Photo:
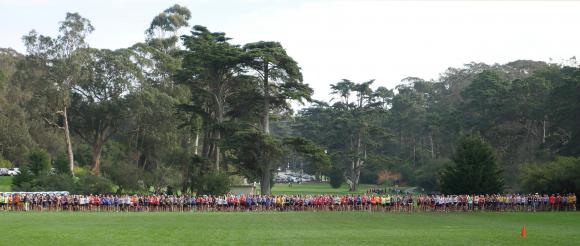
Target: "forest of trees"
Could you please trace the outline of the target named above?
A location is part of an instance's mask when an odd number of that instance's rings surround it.
[[[24,55],[9,48],[0,48],[0,166],[21,168],[22,174],[14,179],[13,190],[69,190],[79,192],[170,192],[225,193],[230,183],[244,179],[259,182],[263,193],[269,195],[274,171],[288,165],[319,177],[328,176],[339,184],[344,181],[355,191],[360,183],[419,186],[428,191],[442,190],[441,175],[457,157],[457,143],[466,135],[475,134],[492,149],[483,148],[493,155],[502,176],[503,189],[514,191],[578,192],[580,187],[580,69],[574,58],[562,64],[523,60],[502,64],[470,63],[461,68],[449,68],[434,81],[408,76],[394,89],[374,85],[376,81],[308,81],[312,83],[330,83],[333,99],[327,102],[312,100],[313,90],[304,82],[299,65],[277,41],[258,41],[242,45],[234,44],[225,33],[212,31],[201,25],[189,27],[190,11],[182,6],[174,5],[153,18],[142,42],[117,50],[92,48],[85,40],[94,29],[90,21],[75,13],[68,13],[54,38],[31,31],[22,38],[27,51]],[[290,105],[301,102],[302,108],[296,111]],[[178,35],[189,28],[186,35]]]

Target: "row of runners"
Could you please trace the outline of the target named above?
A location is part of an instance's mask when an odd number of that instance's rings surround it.
[[[528,195],[432,195],[358,195],[336,196],[328,195],[306,196],[295,195],[263,196],[254,195],[200,196],[149,195],[145,196],[131,195],[91,195],[35,194],[6,193],[0,195],[0,210],[5,211],[190,211],[194,210],[203,211],[355,211],[359,210],[370,211],[428,212],[437,211],[441,212],[462,211],[576,211],[576,194],[561,195],[559,194],[545,195],[532,194]]]
[[[39,193],[33,194],[7,193],[0,193],[0,211],[116,211],[121,212],[136,211],[360,211],[395,212],[416,212],[491,211],[502,212],[571,211],[576,211],[576,198],[575,194],[562,195],[558,194],[546,195],[533,194],[525,195],[516,194],[498,195],[379,195],[347,195],[343,196],[331,195],[285,195],[271,196],[249,195],[206,196],[146,195],[90,195],[48,194]]]

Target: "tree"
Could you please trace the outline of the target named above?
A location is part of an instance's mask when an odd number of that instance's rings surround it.
[[[79,51],[89,46],[85,41],[86,36],[91,33],[94,29],[89,20],[82,17],[77,13],[67,13],[65,20],[61,24],[59,30],[60,34],[56,38],[40,35],[33,30],[28,35],[23,37],[24,42],[27,49],[28,55],[38,59],[45,67],[48,71],[47,83],[55,83],[58,94],[57,100],[53,106],[57,115],[62,118],[61,123],[45,117],[47,123],[63,130],[70,171],[73,172],[74,164],[74,157],[71,136],[69,126],[69,120],[68,109],[71,103],[71,94],[79,76],[80,64],[80,58]]]
[[[301,101],[304,99],[309,100],[313,90],[302,82],[302,75],[298,66],[297,62],[290,57],[280,43],[260,41],[260,42],[246,44],[243,48],[246,53],[247,60],[245,64],[255,72],[260,80],[258,87],[262,93],[262,99],[263,103],[261,124],[265,134],[270,134],[270,129],[269,118],[271,110],[275,108],[289,108],[288,100],[296,100]]]
[[[498,193],[503,191],[503,180],[501,172],[498,166],[491,146],[483,141],[479,135],[465,135],[458,141],[456,153],[453,158],[454,165],[447,166],[441,177],[442,187],[442,192],[448,194],[489,194]]]
[[[163,39],[167,38],[168,33],[171,34],[171,37],[177,37],[176,33],[180,28],[188,26],[188,21],[191,17],[191,13],[189,8],[176,4],[171,7],[165,10],[154,18],[151,23],[149,28],[146,31],[147,36],[151,39],[156,38]],[[176,42],[178,40],[172,40]]]
[[[350,186],[350,191],[356,191],[360,180],[361,169],[369,159],[369,154],[373,154],[372,147],[376,143],[373,139],[372,133],[375,126],[373,120],[377,113],[383,110],[381,102],[377,102],[376,95],[370,87],[374,80],[361,83],[354,83],[348,80],[344,80],[332,86],[334,94],[340,95],[342,101],[335,103],[332,107],[336,115],[335,124],[343,129],[334,132],[338,134],[335,138],[344,141],[343,148],[337,152],[339,154],[348,161],[346,172],[346,179]],[[349,98],[351,94],[355,94],[354,100],[349,103]],[[375,135],[376,138],[381,135]]]
[[[580,155],[580,123],[580,97],[580,68],[574,67],[562,67],[557,74],[547,74],[554,83],[554,87],[549,96],[547,103],[547,107],[549,111],[550,118],[554,121],[552,141],[552,145],[560,154],[572,156],[576,156]]]
[[[40,149],[38,149],[31,151],[29,155],[27,165],[35,176],[38,176],[43,174],[47,174],[51,167],[51,158],[49,154],[44,150]]]
[[[527,164],[522,170],[520,177],[524,190],[531,192],[541,192],[545,194],[559,192],[564,194],[571,192],[578,194],[580,194],[580,158],[574,157],[568,157],[558,156],[554,159],[546,163]]]
[[[341,187],[345,180],[343,173],[340,169],[336,168],[332,168],[329,173],[330,180],[330,184],[332,188],[337,189]]]
[[[261,93],[260,98],[263,103],[261,117],[261,122],[262,130],[265,135],[270,135],[270,114],[272,109],[290,109],[289,100],[296,100],[301,101],[304,99],[309,100],[313,90],[302,82],[302,75],[298,66],[297,62],[290,57],[280,43],[260,41],[260,42],[246,44],[243,48],[245,52],[246,65],[257,74],[258,80],[257,87]],[[262,194],[270,194],[269,184],[271,179],[271,174],[272,170],[262,172],[261,183],[265,183],[262,188]],[[271,163],[266,166],[273,166]]]
[[[227,148],[232,152],[233,160],[240,168],[247,171],[247,173],[254,174],[260,177],[262,194],[270,194],[271,186],[271,175],[267,175],[272,172],[272,163],[276,162],[281,156],[283,152],[282,143],[276,138],[255,129],[243,129],[238,131],[227,140]],[[269,177],[270,179],[264,181],[264,177]]]
[[[74,89],[72,116],[73,129],[84,141],[93,147],[93,159],[91,163],[91,172],[97,177],[100,173],[100,163],[103,146],[117,131],[128,117],[130,111],[127,104],[126,96],[133,84],[136,84],[141,75],[139,70],[131,60],[132,52],[126,49],[122,49],[114,51],[108,50],[88,49],[83,65],[82,70],[83,75]]]
[[[242,62],[242,56],[243,52],[239,46],[228,43],[229,38],[225,37],[225,33],[217,32],[211,32],[205,27],[197,25],[193,27],[191,35],[182,37],[187,50],[184,55],[183,65],[177,76],[178,80],[182,83],[190,86],[193,96],[201,96],[206,99],[202,105],[189,105],[197,112],[207,116],[206,121],[208,130],[203,153],[204,157],[209,157],[213,162],[215,171],[219,171],[222,156],[220,142],[222,138],[222,129],[225,119],[228,100],[236,91],[234,89],[236,85],[240,80],[240,75],[243,71]],[[192,102],[199,102],[196,98],[192,98]]]

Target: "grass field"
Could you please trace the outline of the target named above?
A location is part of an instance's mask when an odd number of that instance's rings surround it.
[[[290,195],[294,194],[299,195],[334,194],[341,195],[354,193],[348,191],[348,186],[344,185],[337,189],[332,188],[328,183],[310,183],[294,184],[290,188],[288,184],[277,183],[273,186],[272,190],[272,194],[285,194]],[[356,194],[361,194],[366,192],[370,187],[377,188],[389,188],[387,187],[380,187],[362,184],[361,184],[357,192],[353,192]]]
[[[0,176],[0,192],[6,192],[11,191],[12,176]]]
[[[62,212],[46,213],[5,213],[0,213],[0,231],[4,236],[0,237],[0,245],[192,245],[402,245],[577,245],[580,240],[580,213],[473,213],[469,214],[455,213],[404,214],[355,212],[298,212],[276,213],[66,213]],[[527,238],[519,238],[522,225],[527,227]]]

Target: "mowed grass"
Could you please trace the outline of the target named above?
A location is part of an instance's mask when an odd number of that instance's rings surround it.
[[[10,176],[0,176],[0,192],[9,192],[11,191],[12,177]]]
[[[350,192],[348,186],[344,185],[337,189],[332,188],[329,183],[306,183],[298,184],[294,183],[291,187],[286,183],[276,183],[272,188],[272,194],[277,195],[307,195],[328,194],[332,195],[361,194],[365,193],[369,188],[379,188],[383,189],[385,188],[389,189],[390,187],[371,185],[361,184],[356,192]]]
[[[44,213],[14,213],[2,212],[0,216],[0,232],[6,236],[0,237],[0,245],[544,245],[577,245],[580,241],[580,212],[557,213],[417,213],[411,214],[355,212],[282,212],[260,213],[199,213],[195,212],[183,213],[68,213],[64,212]],[[527,238],[520,238],[521,227],[525,225],[527,229]]]

